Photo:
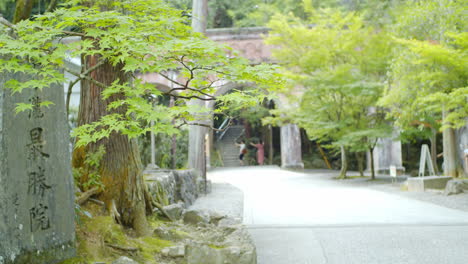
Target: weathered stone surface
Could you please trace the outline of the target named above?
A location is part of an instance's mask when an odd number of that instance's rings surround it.
[[[164,240],[168,240],[172,241],[175,240],[173,236],[173,234],[170,229],[163,227],[157,227],[153,232],[156,236]]]
[[[178,245],[171,247],[164,248],[161,252],[164,256],[173,257],[173,258],[184,257],[185,255],[185,245],[183,244],[179,244],[181,245]]]
[[[160,169],[162,170],[157,170],[145,171],[145,181],[147,184],[149,191],[152,195],[154,200],[163,205],[166,205],[176,203],[177,196],[176,193],[176,181],[173,172],[170,170],[164,170]]]
[[[210,223],[216,225],[218,225],[219,221],[220,221],[225,218],[227,217],[227,216],[214,211],[210,211],[209,213],[210,217]]]
[[[459,158],[459,162],[461,165],[463,169],[466,178],[467,176],[468,178],[468,164],[465,159],[465,155],[464,152],[465,148],[468,148],[468,116],[466,119],[466,125],[456,130],[455,131],[455,137],[457,149],[457,153]]]
[[[154,230],[154,234],[158,237],[164,240],[175,241],[173,242],[178,241],[187,238],[189,235],[174,228],[169,228],[161,226],[159,227],[158,227]]]
[[[373,152],[374,159],[374,168],[377,173],[388,173],[389,175],[390,166],[395,166],[399,174],[404,173],[405,169],[402,164],[402,159],[401,142],[398,138],[400,133],[395,130],[391,138],[380,138]],[[367,169],[369,172],[371,168],[370,159],[370,151],[367,154]]]
[[[229,217],[228,217],[221,219],[217,224],[219,227],[223,227],[239,225],[242,223],[242,220],[240,219]]]
[[[185,258],[188,264],[253,264],[257,264],[256,257],[256,252],[254,247],[247,247],[233,246],[225,247],[213,245],[209,245],[192,242],[186,246]]]
[[[194,203],[199,194],[201,188],[197,184],[198,173],[194,170],[174,170],[174,175],[176,182],[176,201],[180,201],[184,202],[185,206],[187,207]]]
[[[184,209],[184,204],[182,203],[178,203],[176,204],[171,204],[167,206],[164,206],[163,208],[166,212],[172,219],[177,220],[181,219],[182,214]]]
[[[304,165],[302,161],[301,140],[300,130],[298,126],[294,124],[288,124],[281,127],[281,167],[288,169],[303,169]]]
[[[162,205],[167,205],[182,202],[185,208],[194,203],[199,194],[204,192],[203,181],[200,181],[197,173],[193,170],[159,170],[145,171],[145,180],[147,183],[148,188],[154,199]]]
[[[16,75],[0,74],[0,257],[0,263],[5,264],[53,264],[75,255],[74,240],[75,240],[73,182],[70,164],[69,135],[64,105],[63,87],[59,84],[42,90],[36,89],[27,89],[22,92],[12,95],[9,90],[3,88],[8,76],[23,81],[31,79],[23,75]],[[15,115],[14,109],[19,102],[33,104],[33,109]],[[55,102],[48,108],[40,106],[40,102],[49,101]]]
[[[224,227],[215,227],[211,225],[201,229],[202,234],[198,235],[199,241],[187,241],[186,252],[186,260],[188,264],[201,263],[208,264],[215,263],[250,264],[256,263],[256,249],[250,235],[244,225],[237,224]]]
[[[183,224],[180,222],[169,222],[158,227],[153,233],[160,238],[176,242],[176,246],[169,247],[162,250],[163,260],[171,263],[200,264],[256,264],[256,249],[252,239],[245,226],[241,224],[239,219],[234,219],[215,212],[201,211],[192,210],[183,216],[194,218],[189,223],[201,223],[197,225],[189,224]],[[219,219],[220,224],[223,220],[225,223],[217,226],[207,221],[216,221]]]
[[[184,223],[189,224],[197,225],[200,224],[208,224],[210,221],[210,216],[208,212],[204,211],[193,210],[189,210],[184,213],[183,218]]]
[[[134,261],[134,260],[124,256],[121,257],[116,260],[111,263],[113,264],[139,264],[138,262]]]
[[[408,191],[420,191],[420,192],[424,191],[428,189],[445,189],[447,182],[452,179],[452,177],[446,176],[430,176],[428,177],[418,177],[410,178],[407,180],[408,186]]]
[[[456,179],[448,181],[444,192],[445,195],[449,195],[458,194],[468,190],[468,180],[454,180]]]

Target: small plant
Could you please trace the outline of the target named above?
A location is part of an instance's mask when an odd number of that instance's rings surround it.
[[[96,187],[102,190],[104,186],[101,180],[101,177],[99,173],[100,163],[105,153],[106,153],[104,145],[100,145],[96,151],[86,154],[84,162],[85,166],[83,167],[73,169],[73,175],[76,183],[77,183],[81,190],[88,190],[94,187]],[[84,181],[81,179],[85,179]]]

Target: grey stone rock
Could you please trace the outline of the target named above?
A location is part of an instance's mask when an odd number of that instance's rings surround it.
[[[113,264],[139,264],[138,262],[134,261],[134,260],[124,256],[120,257],[116,260],[111,263]]]
[[[157,227],[153,232],[157,237],[162,239],[164,240],[168,240],[173,241],[174,239],[174,237],[170,229],[163,227]]]
[[[174,241],[178,241],[183,239],[187,237],[189,235],[182,232],[178,232],[177,229],[172,228],[168,228],[160,226],[161,227],[156,228],[153,233],[158,237],[164,240]]]
[[[184,210],[183,204],[181,203],[176,203],[178,204],[173,204],[166,206],[163,207],[163,208],[172,219],[177,220],[181,219],[182,214]]]
[[[173,171],[168,170],[164,170],[160,169],[160,170],[145,171],[145,182],[147,183],[148,189],[152,196],[154,200],[163,205],[166,205],[175,203],[178,196],[176,193],[176,182]]]
[[[246,250],[236,246],[224,247],[203,244],[195,243],[191,243],[186,246],[185,258],[188,264],[253,264],[257,264],[256,257],[256,253],[255,249],[251,250]]]
[[[280,131],[281,141],[280,139],[281,145],[281,149],[286,151],[281,151],[281,167],[287,169],[303,169],[304,165],[302,161],[300,128],[295,124],[287,124],[282,126]]]
[[[197,225],[204,224],[208,224],[210,221],[210,214],[205,211],[191,210],[184,212],[183,219],[184,223],[188,224]]]
[[[227,216],[214,211],[210,211],[209,213],[210,217],[210,223],[216,225],[218,225],[219,221],[220,221],[225,218],[227,217]]]
[[[197,182],[198,174],[193,170],[176,170],[173,171],[176,183],[176,201],[181,201],[185,203],[185,207],[191,206],[199,195],[200,191]]]
[[[224,227],[240,225],[242,221],[241,220],[241,219],[229,217],[227,217],[220,220],[217,225],[220,227]]]
[[[181,244],[182,245],[178,245],[171,247],[163,248],[161,252],[164,256],[176,258],[185,256],[185,245]]]
[[[211,225],[205,227],[201,226],[197,227],[200,233],[196,237],[198,241],[188,240],[185,241],[186,244],[185,259],[188,264],[256,264],[256,248],[250,235],[244,225],[239,224],[223,227],[218,227]],[[231,219],[229,218],[223,218],[222,220],[227,219]],[[237,223],[239,222],[234,220],[232,221]]]
[[[75,255],[74,242],[75,238],[74,219],[74,190],[70,162],[71,158],[69,150],[69,134],[64,103],[63,86],[58,84],[41,90],[37,89],[26,89],[21,93],[12,94],[4,85],[8,79],[15,79],[23,82],[33,79],[23,74],[16,74],[0,73],[0,239],[0,255],[4,264],[26,263],[31,264],[56,263]],[[14,110],[18,103],[33,103],[33,109],[15,114]],[[49,108],[38,106],[43,101],[55,102]]]
[[[447,182],[453,178],[449,176],[427,176],[425,177],[421,177],[409,178],[407,179],[408,187],[408,191],[417,191],[421,192],[425,191],[429,189],[445,189]]]
[[[444,193],[445,195],[449,195],[458,194],[463,192],[466,190],[468,190],[468,180],[450,180],[449,182],[448,180]]]
[[[161,169],[157,170],[151,170],[145,171],[145,180],[147,183],[148,189],[154,199],[162,205],[166,205],[173,204],[179,201],[183,203],[185,208],[193,204],[200,193],[204,192],[199,185],[198,174],[193,170],[166,170]]]

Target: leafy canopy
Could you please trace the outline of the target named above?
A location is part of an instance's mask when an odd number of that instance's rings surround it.
[[[258,89],[280,86],[282,82],[274,67],[266,65],[251,66],[247,60],[237,56],[227,56],[227,52],[230,48],[211,41],[199,34],[192,32],[186,17],[182,16],[182,11],[170,7],[167,3],[157,0],[96,1],[92,4],[82,0],[73,0],[52,12],[36,16],[31,20],[26,20],[14,25],[0,24],[0,72],[24,73],[35,77],[26,82],[20,82],[14,79],[9,80],[5,85],[14,92],[35,88],[44,89],[55,83],[62,83],[66,81],[63,73],[63,69],[80,79],[90,81],[97,85],[104,87],[103,100],[115,94],[124,94],[125,98],[109,104],[109,108],[126,107],[126,113],[104,116],[99,122],[85,125],[75,130],[75,135],[79,137],[78,146],[93,142],[110,135],[114,130],[132,137],[148,131],[167,133],[178,133],[176,128],[194,119],[194,113],[206,110],[184,104],[186,100],[197,98],[203,100],[216,100],[215,93],[218,87],[229,82],[254,84]],[[104,63],[110,63],[115,66],[120,64],[124,72],[132,77],[132,81],[124,82],[117,80],[108,86],[93,78],[93,69]],[[159,73],[173,83],[174,88],[164,92],[154,85],[141,81],[137,75],[146,73]],[[66,61],[72,58],[80,57],[95,56],[99,59],[94,66],[77,72],[67,67]],[[227,103],[231,100],[250,103],[262,100],[264,95],[257,93],[253,96],[245,96],[238,92],[223,96],[219,99]],[[170,108],[160,105],[155,110],[152,101],[146,98],[156,98],[165,93],[178,98],[177,106]],[[18,110],[27,109],[27,105],[20,105]],[[155,121],[152,127],[147,126],[151,121]],[[174,78],[172,72],[176,72],[178,77]],[[175,125],[171,124],[173,119],[177,120]]]
[[[428,1],[411,1],[402,7],[393,26],[396,46],[390,72],[391,84],[385,96],[381,99],[380,104],[390,109],[390,114],[402,128],[408,128],[415,125],[427,123],[430,127],[444,129],[450,127],[457,128],[465,125],[468,114],[467,102],[468,98],[467,81],[468,64],[467,47],[468,34],[466,33],[467,23],[463,16],[464,6],[460,1],[436,0]],[[448,113],[441,125],[437,120],[442,119],[442,110]]]
[[[335,142],[335,145],[358,146],[365,149],[371,144],[375,145],[377,137],[388,133],[389,129],[379,109],[373,112],[369,110],[376,107],[377,99],[381,96],[385,82],[385,77],[390,51],[389,37],[383,32],[378,32],[366,24],[361,16],[355,13],[343,12],[331,9],[312,9],[310,15],[310,20],[303,23],[300,19],[277,15],[270,23],[272,33],[267,41],[276,47],[273,52],[274,57],[282,62],[285,75],[289,77],[291,91],[297,90],[304,91],[295,114],[281,113],[283,119],[287,118],[305,128],[310,137],[318,140]],[[290,98],[289,102],[294,102],[294,98]],[[371,135],[374,140],[370,141]]]

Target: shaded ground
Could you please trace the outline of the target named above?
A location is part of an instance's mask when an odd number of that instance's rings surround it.
[[[468,252],[464,246],[468,238],[468,213],[465,194],[457,196],[448,197],[435,193],[415,193],[401,192],[397,184],[392,185],[389,178],[382,178],[378,181],[368,182],[367,179],[337,180],[331,179],[335,172],[325,171],[309,171],[302,173],[281,170],[276,167],[266,166],[262,167],[244,167],[232,169],[221,169],[210,172],[209,176],[214,183],[228,183],[244,192],[244,223],[248,225],[251,233],[257,245],[259,264],[322,263],[466,263]],[[223,203],[212,202],[210,206],[213,209],[226,207],[226,198]],[[213,189],[216,196],[216,184]]]

